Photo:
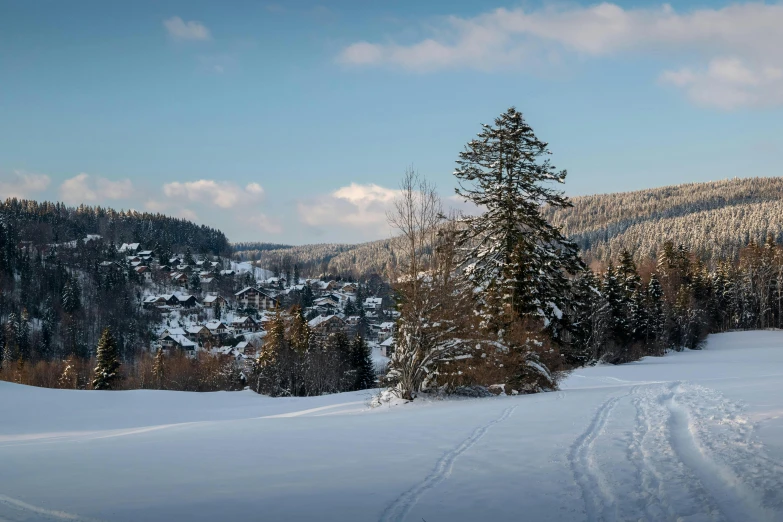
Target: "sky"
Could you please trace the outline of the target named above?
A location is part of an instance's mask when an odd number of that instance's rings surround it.
[[[551,149],[553,165],[569,171],[563,190],[572,196],[738,177],[780,175],[783,154],[783,2],[619,2],[348,0],[323,3],[293,0],[276,3],[234,1],[36,2],[0,0],[0,198],[18,197],[166,213],[222,229],[231,241],[262,241],[291,244],[366,241],[390,236],[386,215],[406,168],[413,168],[437,185],[446,206],[461,206],[454,196],[453,165],[464,145],[506,108],[514,105]]]

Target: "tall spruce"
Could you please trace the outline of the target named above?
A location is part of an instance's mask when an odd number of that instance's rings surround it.
[[[120,362],[117,344],[110,331],[109,328],[105,328],[98,344],[96,353],[97,365],[94,371],[93,388],[97,390],[113,390],[120,378],[119,372]]]
[[[476,287],[502,297],[501,302],[511,305],[520,317],[543,317],[556,337],[570,293],[570,276],[585,269],[576,246],[542,216],[542,206],[565,207],[570,205],[568,199],[551,185],[565,182],[566,170],[558,171],[550,164],[548,144],[540,140],[518,111],[512,107],[495,119],[494,125],[484,125],[477,138],[469,142],[460,154],[454,174],[460,182],[455,192],[465,200],[485,210],[481,215],[462,217],[464,227],[457,241],[463,253],[461,265],[470,282]]]
[[[355,371],[355,378],[354,389],[359,390],[368,389],[374,387],[375,383],[375,369],[372,357],[371,350],[364,339],[361,335],[357,335],[354,339],[351,348],[351,364]]]

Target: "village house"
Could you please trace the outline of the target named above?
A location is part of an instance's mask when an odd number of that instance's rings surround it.
[[[181,272],[177,271],[170,274],[170,281],[174,284],[184,285],[187,284],[188,279],[187,275]]]
[[[204,326],[209,330],[212,335],[216,337],[221,338],[225,337],[231,333],[233,333],[230,329],[227,324],[222,321],[218,320],[212,320],[207,322]]]
[[[119,253],[135,253],[140,247],[140,243],[123,243],[118,250]]]
[[[193,325],[185,328],[185,334],[190,340],[202,345],[210,340],[212,335],[209,329],[202,325]]]
[[[235,298],[239,306],[243,308],[251,307],[260,310],[270,310],[274,309],[279,305],[278,300],[259,290],[253,287],[246,287],[235,294]]]
[[[341,289],[342,292],[349,293],[356,293],[357,291],[357,286],[353,283],[346,283]]]
[[[385,357],[390,357],[394,352],[394,337],[389,337],[381,343],[379,347],[381,355]]]
[[[346,329],[346,325],[345,321],[336,315],[320,315],[307,322],[313,334],[320,335],[328,335],[339,331],[343,331]]]
[[[231,327],[238,332],[254,332],[260,330],[260,325],[252,317],[246,316],[235,318],[231,323]]]
[[[366,310],[379,311],[382,307],[382,298],[376,297],[369,297],[364,300],[363,307]]]
[[[150,281],[151,279],[151,272],[149,268],[150,267],[145,266],[141,265],[143,266],[138,266],[134,269],[136,273],[140,276],[146,281]]]
[[[217,302],[220,307],[226,307],[226,300],[222,296],[216,295],[206,295],[202,301],[203,306],[208,307],[213,307]]]

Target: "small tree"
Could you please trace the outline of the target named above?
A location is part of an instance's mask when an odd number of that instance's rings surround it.
[[[355,372],[355,377],[354,390],[360,390],[372,388],[375,386],[375,369],[372,357],[371,350],[362,336],[357,335],[354,340],[351,346],[351,362]]]
[[[109,329],[105,328],[99,341],[96,354],[97,364],[94,373],[93,388],[97,390],[109,390],[114,389],[120,377],[119,372],[120,363],[117,345]]]
[[[166,372],[165,363],[165,356],[163,352],[162,348],[158,348],[154,361],[153,372],[156,383],[157,389],[164,389],[164,381]]]

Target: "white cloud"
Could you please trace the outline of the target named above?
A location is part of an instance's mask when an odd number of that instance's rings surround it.
[[[152,199],[148,200],[145,205],[148,210],[155,212],[166,212],[187,219],[195,221],[199,219],[197,213],[186,207],[193,203],[202,205],[196,208],[208,208],[207,212],[198,211],[199,216],[209,215],[210,221],[216,218],[231,221],[264,233],[275,234],[282,232],[282,226],[278,220],[270,217],[260,211],[260,206],[264,199],[265,192],[261,185],[254,182],[248,183],[244,187],[231,182],[222,182],[201,179],[196,181],[167,183],[163,185],[163,194],[167,199],[163,201]]]
[[[80,173],[72,178],[65,180],[60,187],[60,196],[63,201],[70,204],[101,202],[104,200],[115,200],[131,198],[135,193],[132,182],[128,179],[113,181],[100,177],[93,177],[85,173]]]
[[[399,195],[399,190],[391,189],[374,184],[362,184],[352,183],[329,194],[298,203],[297,208],[301,222],[312,227],[322,229],[331,225],[337,225],[354,229],[367,238],[375,238],[389,235],[390,230],[387,221],[387,211],[393,208],[394,199]]]
[[[783,37],[783,3],[740,3],[717,9],[699,9],[680,14],[666,3],[655,9],[627,9],[605,2],[593,6],[561,8],[550,7],[529,11],[521,9],[498,9],[470,18],[448,17],[427,37],[410,44],[357,42],[345,48],[338,57],[341,62],[356,65],[384,64],[417,71],[427,71],[450,68],[496,69],[528,67],[566,52],[584,57],[598,57],[631,53],[662,53],[678,59],[685,53],[691,59],[704,60],[702,66],[669,70],[660,78],[665,82],[685,89],[691,99],[703,104],[725,108],[783,103]]]
[[[185,22],[182,18],[175,16],[163,21],[164,26],[171,37],[178,40],[191,40],[195,41],[206,40],[211,40],[211,35],[210,30],[200,22],[196,21],[189,21]]]
[[[217,182],[213,180],[200,180],[189,182],[174,182],[163,185],[163,193],[169,198],[178,199],[207,204],[221,208],[227,209],[241,206],[244,207],[258,203],[263,200],[264,190],[258,183],[249,183],[244,188],[230,182]]]
[[[244,222],[254,228],[262,232],[272,234],[278,234],[282,232],[282,227],[279,220],[270,217],[262,213],[255,213],[246,218]]]
[[[23,199],[31,196],[31,194],[45,190],[49,185],[51,180],[48,175],[29,173],[19,170],[15,170],[7,179],[0,179],[0,199],[11,198],[16,198]]]

